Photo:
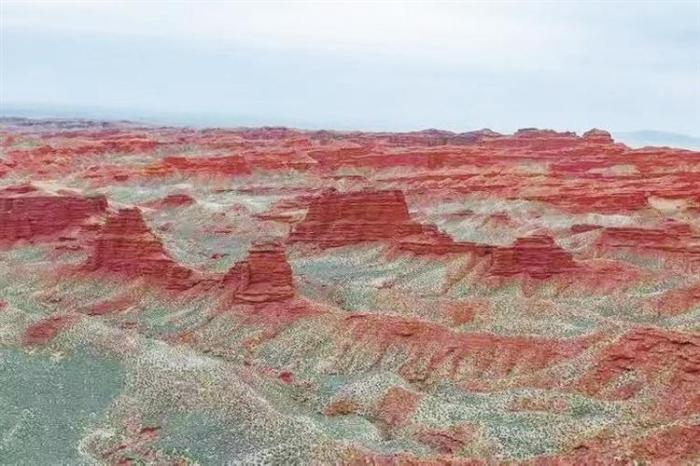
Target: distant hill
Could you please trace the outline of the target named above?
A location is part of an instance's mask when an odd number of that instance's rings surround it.
[[[631,147],[656,146],[664,146],[696,150],[700,150],[700,137],[693,136],[669,132],[650,130],[642,130],[630,132],[613,132],[613,136],[616,141],[622,142]]]

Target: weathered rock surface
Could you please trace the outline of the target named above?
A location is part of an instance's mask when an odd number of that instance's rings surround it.
[[[8,187],[0,192],[0,244],[13,243],[20,240],[32,241],[50,238],[67,229],[80,227],[90,217],[104,213],[107,207],[107,201],[104,196],[82,197],[75,195],[55,195],[41,192],[29,186]]]
[[[694,232],[688,224],[673,221],[669,221],[657,228],[616,227],[603,229],[598,242],[598,247],[605,251],[621,250],[643,255],[652,255],[668,259],[684,262],[690,268],[700,270],[700,234]]]
[[[700,336],[651,328],[637,328],[625,334],[601,353],[591,371],[582,378],[578,386],[588,394],[615,400],[622,400],[634,397],[642,390],[653,390],[664,394],[656,399],[663,410],[674,415],[683,415],[700,412]]]
[[[207,157],[200,157],[194,158],[190,157],[174,156],[165,157],[162,161],[160,166],[155,167],[151,172],[162,174],[169,174],[177,171],[194,174],[227,175],[225,176],[250,174],[250,168],[243,157],[235,156]]]
[[[178,264],[167,254],[160,239],[152,233],[143,218],[141,211],[137,208],[124,208],[109,216],[96,238],[93,252],[86,265],[89,270],[106,272],[118,274],[127,279],[140,278],[146,278],[160,283],[164,283],[166,287],[175,290],[184,290],[194,285],[196,281],[194,272]]]
[[[343,193],[330,191],[311,201],[305,219],[295,226],[289,237],[290,243],[310,243],[323,248],[329,248],[362,243],[380,241],[392,243],[400,250],[422,255],[428,254],[441,255],[452,253],[476,252],[482,255],[490,249],[469,242],[457,243],[448,235],[440,231],[433,225],[425,225],[413,221],[409,213],[404,194],[401,190],[381,191],[368,190]]]
[[[411,220],[403,193],[397,190],[392,191],[363,191],[344,193],[332,191],[325,193],[311,203],[305,219],[295,227],[289,237],[290,242],[312,243],[324,248],[382,240],[397,240],[403,237],[422,233],[425,228]]]
[[[508,136],[487,130],[458,133],[433,129],[403,133],[305,131],[283,128],[194,129],[83,121],[0,119],[0,348],[0,376],[11,396],[32,380],[50,380],[40,403],[22,395],[2,410],[12,431],[1,448],[44,450],[44,424],[24,415],[61,407],[86,379],[92,394],[71,399],[65,414],[94,413],[79,437],[67,436],[68,448],[92,462],[163,464],[215,463],[382,464],[696,464],[700,458],[698,341],[700,302],[700,153],[652,146],[637,150],[615,142],[606,131],[595,129],[582,134],[527,128]],[[46,452],[59,463],[74,464],[56,451]],[[84,410],[80,401],[106,398]],[[79,193],[92,191],[105,196],[89,198]]]
[[[252,303],[262,303],[286,300],[294,296],[295,292],[291,267],[287,261],[285,249],[281,243],[272,241],[263,241],[252,244],[247,259],[237,263],[228,271],[223,280],[223,285],[227,290],[232,292],[235,299],[240,301]]]
[[[30,325],[25,331],[23,340],[23,344],[27,346],[39,346],[48,344],[62,331],[66,329],[76,321],[75,317],[68,315],[55,315],[40,320]]]
[[[493,249],[493,261],[491,273],[497,276],[510,276],[524,274],[536,279],[545,279],[555,275],[575,271],[577,266],[570,253],[558,246],[552,238],[546,235],[536,235],[517,239],[512,247],[500,248]]]
[[[387,367],[398,366],[398,371],[406,380],[419,383],[433,380],[466,380],[474,378],[499,378],[514,374],[529,374],[578,355],[590,345],[591,341],[587,340],[562,341],[523,337],[511,337],[485,333],[471,333],[457,332],[442,326],[423,321],[397,317],[356,314],[344,319],[341,335],[348,335],[343,348],[347,353],[343,356],[349,360],[360,359],[358,353],[367,352],[372,354],[373,367],[381,365],[385,358]]]

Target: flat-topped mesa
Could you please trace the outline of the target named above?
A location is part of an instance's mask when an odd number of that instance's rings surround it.
[[[13,243],[19,240],[29,240],[44,239],[70,228],[79,227],[92,216],[100,214],[106,211],[108,203],[104,196],[86,197],[75,195],[55,195],[47,193],[43,193],[28,185],[23,185],[16,187],[10,187],[0,191],[0,243]]]
[[[568,137],[566,138],[576,137],[576,133],[570,131],[560,132],[553,130],[549,129],[529,128],[521,128],[514,133],[512,137],[517,138],[547,138]]]
[[[411,220],[402,190],[377,191],[370,190],[342,193],[332,190],[326,192],[312,202],[304,220],[296,226],[289,236],[289,242],[313,243],[323,248],[335,247],[366,242],[397,239],[408,236],[420,234],[425,231],[425,227]]]
[[[234,292],[234,298],[238,301],[253,303],[260,303],[287,300],[295,295],[292,270],[287,260],[284,246],[280,242],[272,241],[263,241],[252,244],[247,259],[235,264],[224,277],[223,286]]]
[[[555,241],[548,235],[542,234],[523,238],[518,238],[511,247],[498,248],[492,249],[492,264],[490,274],[497,276],[509,276],[524,274],[536,279],[545,279],[555,275],[577,270],[577,265],[569,253],[557,245]]]
[[[144,277],[164,284],[166,288],[174,290],[186,290],[195,284],[192,271],[176,263],[166,252],[160,239],[152,233],[142,217],[141,211],[137,208],[124,208],[109,217],[96,238],[94,251],[87,264],[88,269],[95,271],[103,271],[123,275],[130,278]]]

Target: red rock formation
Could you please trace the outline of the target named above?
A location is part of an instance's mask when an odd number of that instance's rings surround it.
[[[588,142],[596,143],[601,144],[612,144],[615,142],[609,132],[602,130],[594,128],[584,133],[582,137]]]
[[[253,303],[271,302],[284,300],[293,297],[295,293],[293,281],[292,270],[287,260],[284,246],[278,242],[263,242],[254,243],[250,249],[246,260],[236,263],[224,277],[223,284],[227,289],[232,291],[236,300]]]
[[[537,279],[545,279],[555,275],[575,271],[577,266],[571,255],[556,244],[552,238],[546,235],[537,235],[529,237],[518,238],[512,247],[498,248],[493,249],[493,261],[490,273],[496,276],[512,276],[520,274],[524,274]]]
[[[443,429],[429,428],[424,428],[416,433],[416,440],[436,450],[442,454],[454,454],[467,445],[475,436],[476,430],[473,426],[467,425],[458,425]]]
[[[700,425],[669,425],[646,432],[644,435],[619,438],[597,438],[576,443],[571,451],[555,456],[540,457],[524,464],[536,466],[620,465],[633,465],[640,464],[669,465],[692,464],[700,452]]]
[[[138,208],[124,208],[109,217],[96,238],[94,251],[87,264],[88,269],[118,274],[128,278],[144,277],[163,284],[169,289],[176,290],[183,290],[189,288],[195,284],[194,274],[191,270],[179,265],[166,253],[160,239],[152,233],[143,219],[141,212]]]
[[[688,224],[670,221],[664,224],[659,228],[638,228],[630,227],[604,228],[597,243],[598,248],[605,252],[620,249],[640,254],[660,256],[669,259],[674,259],[684,262],[693,269],[700,267],[700,235],[694,233]]]
[[[700,283],[687,287],[677,288],[669,290],[653,301],[654,306],[658,313],[663,316],[671,316],[681,314],[687,312],[700,305]]]
[[[234,175],[246,175],[251,173],[250,167],[243,157],[236,155],[231,156],[211,157],[191,157],[171,156],[163,158],[160,166],[155,167],[153,171],[166,173],[168,174],[175,171],[181,171],[200,174],[223,175],[229,176]]]
[[[41,320],[30,325],[25,331],[23,342],[26,346],[45,345],[49,343],[63,330],[70,326],[75,320],[74,316],[64,315],[55,315]]]
[[[375,240],[396,238],[421,231],[411,220],[403,194],[399,191],[363,191],[343,193],[328,191],[312,202],[303,222],[296,227],[290,236],[292,242],[313,242],[325,247],[329,247]]]
[[[392,386],[383,396],[376,409],[376,416],[385,426],[392,429],[400,427],[406,424],[417,408],[422,396],[418,393],[407,390],[398,386]]]
[[[393,355],[387,363],[391,365],[398,364],[401,375],[408,381],[417,382],[436,379],[457,381],[462,379],[487,377],[493,379],[519,373],[528,374],[575,356],[588,347],[592,340],[588,339],[570,340],[501,336],[493,334],[456,332],[446,327],[426,321],[395,317],[363,314],[353,314],[345,319],[340,334],[347,335],[347,343],[341,344],[347,356],[355,365],[358,359],[370,359],[373,368],[380,364],[387,355]]]
[[[626,399],[636,396],[642,387],[659,393],[656,400],[667,414],[675,416],[700,412],[700,336],[651,328],[637,328],[620,337],[617,341],[603,350],[592,369],[578,382],[578,387],[589,395],[612,399]]]
[[[449,250],[453,245],[451,239],[431,226],[426,226],[413,222],[410,216],[403,193],[397,190],[389,191],[361,191],[342,193],[331,190],[312,201],[305,218],[289,235],[289,242],[313,243],[323,248],[335,247],[366,242],[406,239],[404,250],[424,250],[426,245],[432,245],[439,250]],[[422,237],[413,242],[409,237]]]
[[[171,208],[184,207],[189,206],[195,203],[195,200],[190,196],[186,194],[170,194],[163,198],[149,203],[144,205],[153,208]]]
[[[440,231],[434,225],[421,225],[422,230],[420,233],[400,238],[397,244],[397,249],[401,251],[407,251],[419,255],[442,255],[456,253],[472,253],[481,256],[486,255],[492,251],[493,247],[471,242],[455,242],[452,237]]]
[[[108,203],[104,196],[88,197],[83,197],[72,195],[56,195],[40,193],[33,187],[26,186],[10,187],[0,192],[0,243],[12,243],[19,240],[39,240],[49,238],[69,228],[80,227],[86,220],[95,215],[105,212]]]
[[[601,229],[603,227],[598,225],[580,224],[575,224],[570,227],[570,231],[575,234],[581,233],[585,233],[587,232]]]

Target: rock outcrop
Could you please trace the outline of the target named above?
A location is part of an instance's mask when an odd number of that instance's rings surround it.
[[[594,128],[586,132],[581,136],[588,142],[596,143],[601,144],[614,144],[614,141],[610,133],[604,130]]]
[[[137,208],[125,208],[108,217],[106,222],[96,237],[94,251],[87,264],[88,270],[108,272],[121,275],[127,278],[145,277],[153,281],[161,283],[168,289],[177,290],[184,290],[193,286],[196,282],[193,271],[178,264],[167,254],[160,239],[151,231],[143,219],[141,211]]]
[[[312,243],[323,248],[328,248],[375,241],[398,241],[404,238],[419,236],[425,234],[438,236],[435,228],[414,222],[410,217],[404,195],[400,190],[377,191],[370,190],[342,193],[331,190],[312,201],[304,220],[296,226],[289,236],[289,241],[293,243]],[[442,235],[437,242],[444,244],[449,243]]]
[[[35,322],[26,328],[23,338],[23,344],[27,346],[37,346],[49,344],[60,332],[66,329],[76,321],[76,317],[66,314],[57,314]]]
[[[335,191],[328,191],[312,202],[304,220],[296,226],[289,237],[290,242],[313,243],[324,248],[335,247],[366,242],[395,239],[421,233],[424,228],[411,220],[403,193],[397,190],[392,191],[361,191],[342,193]]]
[[[177,171],[186,172],[193,174],[214,175],[223,175],[227,176],[238,175],[246,175],[251,173],[250,167],[244,158],[236,155],[231,156],[213,157],[194,157],[172,156],[165,157],[162,161],[161,165],[154,168],[154,172],[162,172],[165,174],[170,174]]]
[[[534,235],[529,237],[519,238],[514,242],[513,246],[493,249],[493,260],[490,274],[497,276],[512,276],[523,274],[538,279],[545,279],[555,275],[575,271],[577,266],[570,253],[564,250],[548,235]]]
[[[635,254],[648,255],[669,259],[674,259],[685,263],[693,269],[700,270],[700,234],[695,234],[688,224],[677,222],[666,222],[658,228],[614,227],[603,229],[597,244],[598,248],[605,253],[616,250],[624,250]]]
[[[247,259],[237,263],[228,271],[223,280],[223,287],[232,292],[235,300],[250,303],[260,303],[280,301],[293,297],[295,293],[292,270],[287,260],[284,246],[280,242],[270,241],[263,241],[252,244]]]
[[[348,363],[355,370],[375,370],[379,367],[391,368],[398,371],[405,380],[418,383],[439,379],[453,381],[482,379],[495,380],[515,374],[529,374],[576,356],[586,349],[593,341],[592,337],[564,340],[454,331],[444,326],[420,320],[391,316],[381,316],[366,314],[350,314],[341,324],[338,333],[344,340],[339,346],[345,351],[337,360],[342,364]]]
[[[173,208],[186,207],[195,204],[196,201],[190,196],[186,194],[169,194],[163,198],[158,200],[153,201],[145,205],[152,208]]]
[[[0,244],[13,243],[20,240],[32,241],[46,239],[70,228],[79,227],[92,216],[104,213],[107,207],[107,201],[104,196],[82,197],[75,195],[57,195],[41,192],[30,186],[11,187],[0,191]]]
[[[578,387],[587,394],[613,400],[623,400],[633,398],[643,391],[657,393],[656,400],[668,414],[677,416],[700,412],[700,335],[650,328],[638,328],[630,331],[606,348],[598,357],[593,367],[578,383]]]

